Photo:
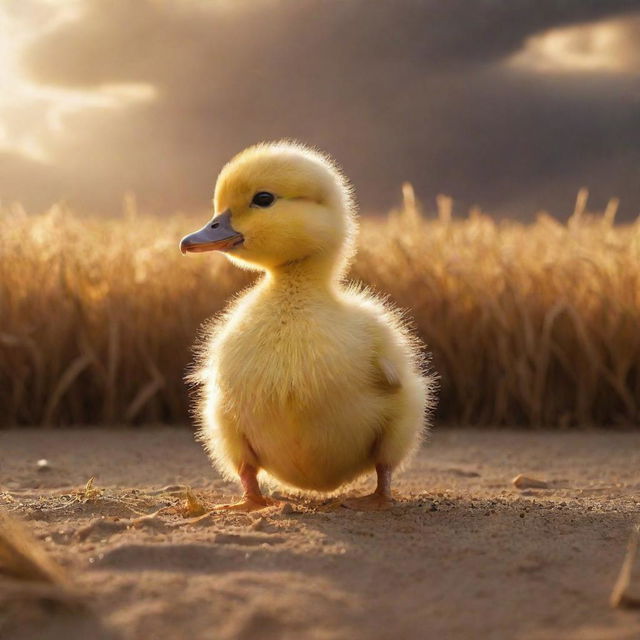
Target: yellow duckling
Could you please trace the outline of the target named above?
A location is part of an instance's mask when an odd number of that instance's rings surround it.
[[[432,377],[422,374],[418,343],[407,332],[397,312],[358,286],[343,284],[342,279],[354,251],[356,216],[350,185],[330,158],[297,143],[281,142],[250,147],[231,160],[220,173],[215,190],[213,219],[198,231],[181,239],[181,252],[221,251],[239,267],[263,270],[266,276],[241,296],[210,327],[200,353],[199,368],[192,378],[202,384],[200,437],[218,469],[227,477],[239,476],[245,494],[240,502],[218,508],[255,510],[272,502],[261,493],[257,477],[262,470],[279,485],[304,491],[329,492],[375,468],[378,486],[373,494],[343,502],[347,507],[378,510],[391,504],[391,474],[416,448],[425,430],[425,410],[432,405]]]

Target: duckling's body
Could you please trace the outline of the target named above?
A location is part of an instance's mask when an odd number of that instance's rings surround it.
[[[239,474],[245,488],[245,499],[237,507],[250,509],[265,505],[255,478],[260,469],[278,483],[297,490],[330,492],[374,467],[387,486],[392,471],[415,449],[424,431],[425,409],[430,403],[430,379],[421,373],[419,352],[395,312],[364,290],[340,284],[353,236],[353,209],[342,177],[326,158],[297,145],[282,144],[254,147],[232,161],[222,173],[216,188],[216,210],[228,212],[230,232],[204,227],[205,243],[225,242],[232,259],[262,266],[267,275],[234,303],[208,331],[197,379],[202,383],[201,437],[219,469],[230,478]],[[290,190],[262,210],[245,212],[233,200],[245,187],[240,203],[253,195]],[[242,243],[233,245],[234,236],[211,240],[213,233],[242,235]],[[376,506],[391,499],[378,493],[374,494]],[[288,172],[296,175],[287,183]]]
[[[384,460],[395,467],[419,439],[426,391],[422,378],[414,378],[406,357],[406,344],[387,327],[396,325],[395,319],[369,297],[354,290],[340,291],[312,288],[295,272],[267,279],[238,302],[212,335],[215,351],[205,371],[206,377],[203,436],[218,463],[232,476],[247,456],[281,483],[300,489],[331,491],[374,466],[384,448]],[[380,363],[383,358],[398,370],[402,386],[389,384]]]

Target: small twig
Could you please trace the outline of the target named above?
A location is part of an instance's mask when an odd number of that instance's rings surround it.
[[[173,485],[168,485],[160,489],[146,492],[146,495],[153,496],[168,494],[174,495],[179,494],[181,495],[190,488],[185,485],[175,484]]]
[[[170,508],[164,507],[152,513],[141,516],[137,518],[131,519],[109,520],[101,518],[97,518],[84,527],[78,530],[75,535],[78,539],[82,541],[95,534],[101,536],[121,532],[130,528],[139,529],[146,527],[159,528],[163,528],[167,526],[158,516],[162,513],[164,513]]]

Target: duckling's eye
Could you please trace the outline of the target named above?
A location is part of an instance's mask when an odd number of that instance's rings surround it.
[[[276,196],[269,192],[263,191],[255,194],[252,199],[251,206],[262,208],[267,208],[273,205],[276,199]]]

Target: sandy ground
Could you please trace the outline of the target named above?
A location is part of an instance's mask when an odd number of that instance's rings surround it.
[[[237,487],[218,478],[188,430],[159,428],[140,430],[25,430],[0,432],[0,500],[6,509],[20,515],[53,556],[68,568],[90,608],[85,614],[62,611],[45,602],[35,606],[8,599],[0,609],[0,638],[166,639],[403,639],[640,639],[640,611],[612,610],[607,603],[633,523],[640,519],[640,434],[604,432],[559,433],[440,430],[395,483],[397,505],[386,513],[359,513],[292,497],[283,505],[252,515],[221,513],[195,520],[180,515],[184,490],[167,485],[189,485],[206,505],[237,496]],[[517,491],[509,481],[520,472],[549,481],[550,489]],[[125,527],[133,519],[163,508],[161,514],[135,527]],[[371,478],[349,489],[350,493],[362,492],[373,484]],[[38,471],[37,460],[47,458],[50,468]],[[82,490],[93,475],[95,491]]]

